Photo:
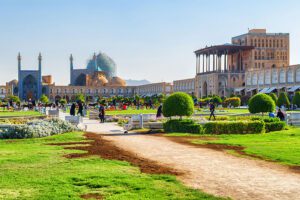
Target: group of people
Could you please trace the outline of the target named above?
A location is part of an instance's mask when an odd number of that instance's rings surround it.
[[[77,115],[84,116],[83,110],[84,108],[83,104],[80,102],[77,103],[78,107],[78,110]],[[76,110],[76,104],[74,103],[72,103],[70,110],[70,114],[71,116],[75,116]]]

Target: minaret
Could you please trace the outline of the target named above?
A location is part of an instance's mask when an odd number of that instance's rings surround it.
[[[97,57],[95,51],[93,56],[94,66],[94,71],[97,71]]]
[[[70,58],[70,85],[74,84],[73,83],[72,77],[73,69],[73,57],[71,53],[69,60]]]
[[[22,86],[21,81],[22,83],[21,78],[21,56],[19,51],[17,58],[18,62],[18,95],[21,100],[22,98],[21,96],[22,92]]]
[[[42,89],[42,58],[41,53],[39,53],[38,60],[38,91],[37,98],[39,99],[41,97]]]

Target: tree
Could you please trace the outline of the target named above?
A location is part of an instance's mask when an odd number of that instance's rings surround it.
[[[296,92],[294,98],[293,96],[292,103],[295,105],[297,105],[297,107],[300,107],[300,92]]]
[[[8,96],[8,100],[9,100],[15,103],[20,103],[21,102],[18,96],[13,95],[9,95],[11,96]]]
[[[75,96],[75,100],[78,102],[84,103],[85,102],[85,98],[83,94],[78,94]]]
[[[249,101],[249,112],[252,113],[262,113],[262,114],[266,112],[273,112],[275,109],[275,103],[272,98],[268,95],[266,94],[261,93],[254,95]]]
[[[63,98],[64,99],[60,99],[60,103],[63,107],[66,103],[67,105],[67,100]]]
[[[213,103],[218,105],[222,103],[222,99],[218,96],[213,96],[211,100]]]
[[[181,119],[182,117],[183,116],[191,116],[194,112],[194,105],[193,100],[190,95],[187,94],[183,92],[176,92],[171,95],[164,101],[163,108],[163,114],[165,117],[180,116]]]
[[[47,96],[43,94],[40,98],[40,100],[43,104],[47,104],[49,101],[48,97]]]
[[[283,92],[281,93],[280,94],[277,101],[277,106],[279,107],[283,106],[288,107],[290,106],[290,102],[288,98],[286,93]]]
[[[278,99],[276,94],[275,93],[271,93],[269,94],[272,99],[274,100],[275,104],[276,104]]]

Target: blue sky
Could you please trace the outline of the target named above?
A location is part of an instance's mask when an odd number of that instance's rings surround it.
[[[118,67],[118,75],[126,79],[146,79],[153,82],[174,80],[193,77],[195,73],[195,57],[193,51],[208,45],[220,44],[230,42],[231,37],[247,32],[248,28],[266,28],[270,32],[290,32],[291,65],[300,63],[299,55],[300,51],[300,32],[299,19],[300,1],[283,0],[254,0],[245,2],[240,0],[142,0],[0,0],[0,85],[17,77],[17,53],[21,51],[23,67],[27,69],[37,68],[37,56],[40,51],[43,56],[43,74],[52,74],[56,84],[69,84],[69,54],[73,53],[75,67],[82,68],[86,66],[87,60],[94,52],[102,51],[114,59]]]

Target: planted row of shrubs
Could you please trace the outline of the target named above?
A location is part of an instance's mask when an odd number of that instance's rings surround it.
[[[267,118],[263,119],[257,119],[253,118],[252,120],[246,121],[215,121],[209,122],[203,125],[198,124],[192,120],[170,120],[163,124],[165,132],[193,133],[204,134],[251,134],[268,132],[275,131],[283,130],[286,126],[285,122],[280,121],[275,119],[273,120],[268,120]]]

